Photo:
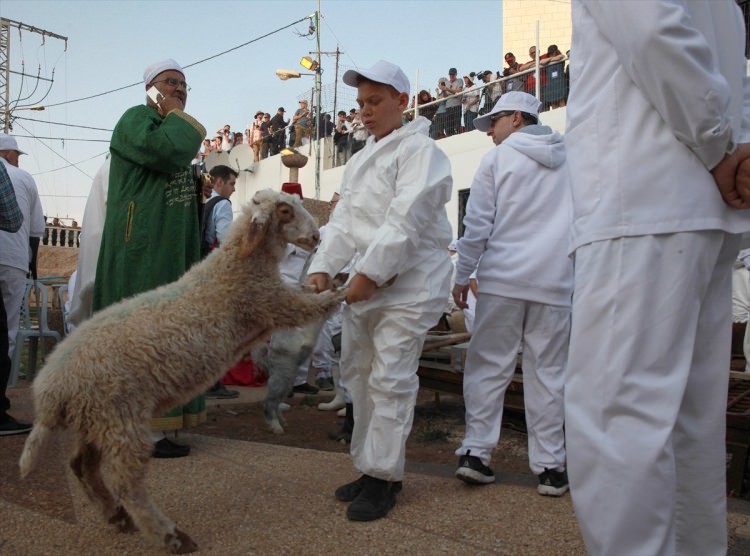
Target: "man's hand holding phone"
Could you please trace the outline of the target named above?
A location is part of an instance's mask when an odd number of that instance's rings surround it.
[[[184,110],[185,106],[183,101],[179,98],[175,96],[165,96],[158,90],[156,86],[152,86],[147,91],[148,96],[156,106],[158,111],[162,116],[166,116],[171,110],[177,109]]]

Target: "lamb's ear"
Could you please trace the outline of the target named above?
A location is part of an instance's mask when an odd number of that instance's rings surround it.
[[[283,224],[287,223],[293,220],[295,215],[295,210],[293,206],[285,202],[279,202],[276,206],[276,215],[278,220]]]
[[[271,219],[267,213],[263,211],[254,216],[251,220],[247,233],[243,238],[238,254],[239,258],[247,258],[254,252],[263,241],[271,223]]]

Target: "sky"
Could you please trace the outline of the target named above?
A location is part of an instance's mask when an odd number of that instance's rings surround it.
[[[174,57],[183,67],[247,43],[251,43],[184,70],[191,89],[185,110],[203,124],[209,135],[228,122],[234,131],[242,131],[259,109],[273,114],[282,105],[289,116],[314,84],[311,76],[281,81],[274,73],[280,68],[305,72],[298,61],[317,49],[314,35],[308,37],[309,19],[278,32],[273,32],[315,13],[318,0],[215,1],[211,0],[123,0],[117,1],[1,0],[0,16],[67,37],[67,50],[64,41],[11,27],[10,71],[10,97],[14,120],[12,133],[28,156],[21,156],[20,167],[32,174],[37,184],[45,214],[81,221],[92,178],[102,163],[114,125],[127,108],[144,102],[143,69],[157,60]],[[399,64],[411,81],[413,95],[416,87],[432,89],[451,67],[457,67],[459,76],[474,71],[502,69],[502,0],[321,0],[320,49],[322,53],[339,51],[339,76],[351,67],[367,68],[381,58]],[[323,106],[332,104],[336,69],[336,55],[321,55]],[[353,91],[339,83],[337,90],[337,110],[355,107]],[[27,110],[31,105],[44,105],[45,111]],[[37,74],[50,80],[55,72],[53,82],[34,79]],[[133,84],[121,91],[100,94]]]

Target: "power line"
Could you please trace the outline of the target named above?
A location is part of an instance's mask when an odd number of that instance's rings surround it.
[[[38,119],[22,117],[14,117],[14,120],[20,120],[29,121],[48,124],[55,125],[77,128],[95,130],[113,132],[112,129],[101,128],[88,126],[69,124],[65,123],[48,121]]]
[[[206,58],[192,63],[182,67],[189,68],[213,59],[253,43],[293,26],[311,17],[307,16],[296,21],[237,46]],[[142,80],[134,83],[96,94],[80,98],[53,104],[48,104],[44,106],[50,108],[91,99],[95,98],[143,84]]]
[[[109,151],[105,151],[89,158],[75,163],[68,164],[68,165],[44,171],[31,174],[33,176],[37,176],[50,173],[64,169],[89,161],[107,154]]]
[[[22,129],[31,135],[27,136],[38,140],[40,144],[52,152],[84,175],[91,180],[94,179],[87,174],[77,166],[56,151],[50,147],[43,141],[40,139],[44,139],[35,136],[27,129],[22,126],[24,125],[18,124]]]
[[[40,136],[32,135],[26,135],[14,134],[14,137],[18,137],[38,139],[58,140],[63,141],[95,142],[101,142],[108,143],[111,141],[107,139],[93,139],[79,138],[57,137]],[[19,124],[20,127],[24,128]]]

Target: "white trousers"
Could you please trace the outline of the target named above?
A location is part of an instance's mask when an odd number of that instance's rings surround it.
[[[565,389],[566,436],[570,487],[576,514],[588,552],[594,555],[725,555],[727,548],[725,460],[725,425],[731,333],[731,268],[738,251],[739,239],[717,230],[614,239],[587,245],[576,250],[574,295],[570,350]]]
[[[405,460],[405,445],[412,426],[419,383],[417,375],[418,362],[428,329],[437,323],[445,307],[445,294],[420,303],[405,301],[397,305],[371,308],[357,315],[349,306],[344,308],[342,330],[342,346],[340,374],[353,403],[354,425],[350,449],[354,465],[360,472],[383,480],[399,481],[403,479]],[[450,275],[446,272],[444,277],[432,277],[441,284],[435,291],[447,292]]]
[[[533,473],[540,474],[545,468],[564,470],[565,466],[563,390],[570,326],[570,308],[549,305],[492,295],[482,292],[477,303],[475,326],[466,357],[463,388],[466,411],[466,426],[465,439],[455,454],[464,455],[470,450],[472,455],[480,458],[485,465],[489,465],[493,450],[500,439],[504,397],[515,371],[518,351],[523,341],[522,363],[525,407],[528,436],[529,465]]]
[[[326,373],[320,376],[330,376],[331,363],[335,358],[334,347],[332,341],[332,337],[341,332],[342,320],[342,312],[343,306],[327,319],[320,331],[313,350],[311,363],[314,368],[319,369]]]
[[[5,265],[0,265],[0,287],[2,294],[7,316],[9,351],[8,356],[12,359],[15,347],[20,318],[20,312],[25,291],[26,279],[26,272],[17,268]]]

